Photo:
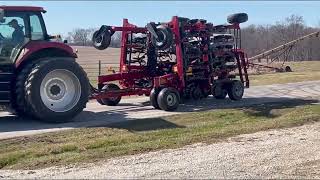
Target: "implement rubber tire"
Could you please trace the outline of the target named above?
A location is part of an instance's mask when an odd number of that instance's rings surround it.
[[[178,108],[180,101],[180,97],[179,93],[176,89],[172,88],[163,88],[160,92],[157,99],[159,106],[162,110],[167,111],[172,111]]]
[[[109,47],[109,46],[111,42],[111,35],[110,31],[107,30],[103,32],[101,32],[98,30],[99,31],[95,31],[92,37],[93,46],[97,49],[99,50],[103,50]]]
[[[116,106],[121,100],[121,96],[117,96],[119,97],[111,98],[107,98],[101,99],[101,102],[106,105],[111,106]],[[120,87],[118,85],[112,83],[108,84],[107,84],[101,89],[106,91],[115,90],[120,90]]]
[[[202,97],[203,96],[202,91],[199,86],[195,86],[191,91],[191,97],[195,100],[200,100]]]
[[[221,85],[215,85],[212,90],[212,95],[217,99],[225,99],[228,93],[226,89]]]
[[[26,98],[31,107],[33,115],[36,118],[43,121],[53,123],[59,123],[71,121],[73,117],[80,113],[84,109],[89,98],[90,88],[89,81],[85,72],[73,58],[63,57],[56,57],[54,58],[43,58],[38,60],[35,64],[27,78],[25,90]]]
[[[172,46],[173,40],[173,34],[170,28],[162,25],[160,25],[156,27],[157,31],[157,35],[161,38],[158,39],[154,36],[151,37],[151,41],[153,46],[160,50],[165,50]]]
[[[248,15],[245,13],[235,13],[237,14],[232,14],[227,17],[227,19],[228,23],[232,24],[237,23],[243,23],[247,21],[248,21]]]
[[[244,86],[242,82],[237,80],[234,80],[229,86],[228,91],[228,95],[231,100],[238,100],[242,99],[244,92]]]
[[[285,72],[292,72],[292,70],[290,66],[286,66],[285,68]]]
[[[150,93],[150,104],[156,109],[160,109],[157,99],[158,96],[161,89],[157,88],[153,88]]]
[[[101,100],[103,99],[96,99],[99,104],[102,105],[107,105]]]

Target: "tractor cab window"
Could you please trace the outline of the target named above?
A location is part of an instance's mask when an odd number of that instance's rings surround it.
[[[26,29],[26,18],[25,14],[16,12],[8,12],[4,14],[4,16],[0,21],[0,63],[6,63],[10,61],[10,57],[14,55],[16,51],[13,50],[18,49],[20,49],[18,47],[25,41]]]
[[[24,20],[20,17],[16,17],[12,16],[14,17],[6,17],[2,23],[1,21],[0,28],[0,40],[2,41],[6,41],[13,44],[18,44],[24,40],[25,30]]]
[[[38,15],[35,14],[30,16],[30,26],[31,36],[31,40],[43,40],[44,38],[44,34],[43,27],[41,23],[41,21]]]

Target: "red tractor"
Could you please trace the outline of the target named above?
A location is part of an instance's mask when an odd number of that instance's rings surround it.
[[[80,66],[76,63],[75,59],[77,56],[69,46],[63,43],[52,41],[53,36],[48,35],[42,14],[46,12],[43,8],[39,7],[5,6],[0,6],[0,102],[3,107],[9,107],[14,114],[27,116],[50,122],[64,122],[81,112],[86,105],[90,94],[90,85],[86,74]]]
[[[241,47],[241,33],[239,24],[247,21],[248,17],[246,13],[238,13],[228,17],[229,24],[225,25],[214,25],[202,19],[191,19],[174,16],[170,22],[160,23],[149,22],[146,27],[138,27],[129,23],[127,19],[123,19],[123,26],[119,27],[103,25],[93,36],[94,47],[100,50],[106,49],[110,44],[111,36],[117,31],[122,31],[120,66],[120,72],[108,75],[101,75],[98,79],[98,89],[94,89],[91,98],[97,99],[100,104],[105,105],[117,105],[120,101],[122,96],[135,95],[145,95],[150,96],[150,102],[156,109],[160,109],[168,111],[175,110],[178,106],[182,98],[187,99],[192,98],[196,100],[206,97],[211,94],[218,99],[223,99],[228,95],[231,100],[240,100],[244,92],[244,87],[249,87],[249,81],[246,66],[247,68],[246,56]],[[112,82],[117,80],[121,88]]]

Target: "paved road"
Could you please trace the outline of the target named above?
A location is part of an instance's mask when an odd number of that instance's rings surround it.
[[[63,130],[82,127],[99,126],[105,126],[109,123],[129,120],[137,118],[150,118],[176,114],[187,112],[198,111],[210,109],[220,109],[234,107],[240,107],[263,103],[284,101],[285,102],[295,101],[299,100],[301,104],[317,103],[317,100],[320,100],[320,81],[310,81],[298,83],[282,84],[251,87],[245,91],[244,99],[240,101],[232,101],[228,99],[224,100],[217,100],[211,97],[197,102],[187,102],[179,106],[178,110],[174,112],[167,112],[153,109],[148,102],[148,97],[142,97],[131,99],[124,99],[119,105],[114,107],[102,106],[94,102],[89,102],[86,109],[80,115],[75,118],[73,122],[60,124],[48,124],[29,119],[20,118],[12,116],[5,112],[0,112],[0,139],[29,135],[33,134]]]

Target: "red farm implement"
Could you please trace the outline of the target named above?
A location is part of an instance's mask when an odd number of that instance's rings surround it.
[[[97,89],[90,85],[86,74],[82,68],[76,61],[77,55],[70,46],[62,42],[52,41],[56,36],[48,35],[42,14],[46,12],[42,7],[10,6],[0,6],[0,26],[5,28],[0,28],[0,105],[18,116],[25,116],[49,122],[66,122],[78,114],[85,108],[89,98],[96,99],[102,105],[117,105],[123,96],[138,95],[145,95],[150,96],[150,102],[156,108],[169,111],[177,108],[181,100],[190,98],[197,99],[204,98],[211,94],[218,99],[223,99],[228,95],[230,99],[237,100],[242,98],[245,87],[250,87],[246,68],[248,64],[245,58],[245,54],[241,49],[240,28],[238,24],[247,21],[247,14],[241,13],[232,15],[228,17],[229,24],[216,26],[201,19],[191,19],[174,16],[170,22],[162,23],[149,23],[144,27],[138,27],[129,23],[127,19],[123,19],[123,26],[117,27],[103,25],[93,36],[94,47],[100,50],[106,49],[110,45],[111,37],[115,31],[122,31],[120,63],[120,71],[111,75],[99,75]]]
[[[123,19],[123,26],[119,27],[103,25],[93,36],[94,47],[100,50],[106,49],[110,45],[111,37],[116,31],[122,31],[120,63],[120,71],[116,73],[108,75],[100,75],[98,78],[98,89],[92,87],[92,93],[91,98],[96,99],[100,104],[107,105],[117,105],[123,96],[136,95],[145,95],[150,96],[150,102],[155,108],[169,111],[177,108],[182,98],[187,99],[191,98],[197,100],[206,97],[211,94],[218,99],[223,99],[228,95],[231,100],[238,100],[242,98],[244,91],[244,87],[249,87],[249,81],[247,71],[247,66],[246,55],[241,48],[241,32],[239,24],[248,20],[247,14],[243,13],[228,16],[228,25],[214,25],[202,19],[191,19],[174,16],[170,22],[160,23],[151,22],[144,27],[139,27],[129,23],[127,19]],[[121,88],[117,85],[111,82],[117,81]]]

